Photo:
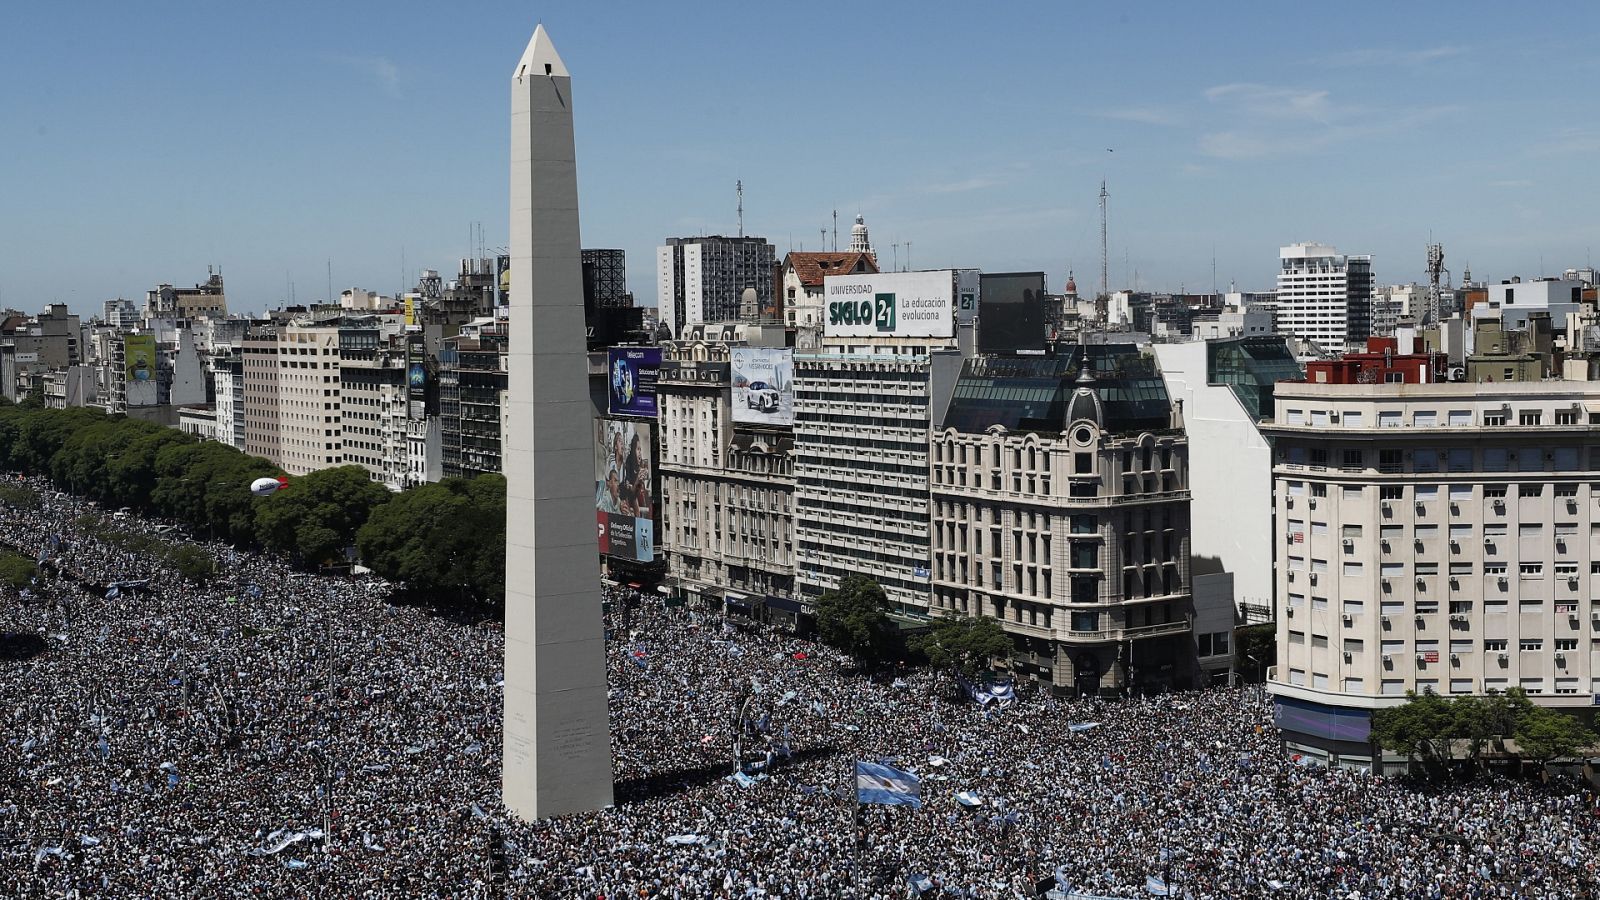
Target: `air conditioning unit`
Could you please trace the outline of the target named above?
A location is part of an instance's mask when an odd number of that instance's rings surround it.
[[[1390,550],[1390,542],[1386,539],[1380,539],[1380,546],[1383,551],[1386,552]]]
[[[1594,610],[1591,614],[1592,621],[1596,622],[1600,622],[1600,610]]]
[[[1417,551],[1422,551],[1424,548],[1424,541],[1420,538],[1416,538],[1414,541],[1414,546]]]
[[[1318,573],[1312,572],[1309,576],[1310,583],[1315,586],[1318,582]]]
[[[1343,656],[1343,660],[1346,664],[1352,662],[1353,656],[1352,651],[1344,651]]]
[[[1508,578],[1504,576],[1500,576],[1497,580],[1498,587],[1502,589],[1506,589],[1509,583]]]
[[[1422,653],[1418,653],[1416,656],[1416,661],[1419,665],[1426,664],[1427,660],[1426,655]]]
[[[1427,582],[1421,578],[1417,578],[1415,582],[1416,588],[1419,590],[1425,590],[1427,587]]]
[[[1380,502],[1380,507],[1382,512],[1387,513],[1391,512],[1392,508],[1390,501],[1385,500]]]
[[[1425,514],[1426,510],[1425,504],[1421,502],[1416,502],[1415,507],[1416,513],[1420,515]]]
[[[1390,625],[1390,617],[1387,615],[1381,615],[1380,620],[1382,625],[1386,626]]]
[[[1353,539],[1349,538],[1343,538],[1342,541],[1342,546],[1345,548],[1350,549],[1354,547],[1355,543]]]
[[[1382,662],[1387,664],[1392,662],[1392,658],[1391,654],[1385,653],[1382,656]]]
[[[1308,500],[1308,507],[1311,509],[1317,509],[1317,497],[1309,497]]]
[[[1449,505],[1451,514],[1455,515],[1459,515],[1460,511],[1459,504],[1452,502]]]
[[[1505,500],[1502,498],[1495,498],[1492,505],[1494,510],[1497,512],[1503,512],[1505,508]]]
[[[1449,580],[1449,584],[1452,589],[1456,589],[1460,587],[1459,579],[1455,576],[1451,576]]]
[[[1385,590],[1389,590],[1391,586],[1389,578],[1385,577],[1380,579],[1381,587]]]
[[[1424,622],[1424,613],[1419,612],[1414,615],[1415,620],[1419,626]]]
[[[1291,582],[1295,581],[1296,574],[1294,570],[1290,569],[1287,574],[1287,581]]]
[[[1463,622],[1467,621],[1467,616],[1460,614],[1451,614],[1448,619],[1452,622]]]
[[[1498,653],[1498,661],[1502,663],[1506,663],[1510,657],[1507,652],[1502,651]]]
[[[1449,547],[1454,551],[1460,551],[1460,544],[1458,540],[1454,538],[1449,540]]]
[[[1286,531],[1284,536],[1286,544],[1294,544],[1294,531]]]
[[[1567,498],[1567,506],[1570,512],[1576,512],[1578,504],[1577,498]]]
[[[1565,653],[1557,651],[1554,655],[1555,662],[1558,664],[1564,664],[1566,660]]]
[[[1495,542],[1494,537],[1486,535],[1483,539],[1484,546],[1492,548]]]
[[[1449,658],[1452,663],[1458,663],[1460,660],[1458,653],[1451,653]]]
[[[1575,575],[1570,575],[1567,579],[1567,583],[1570,588],[1576,589],[1579,584],[1579,578]]]
[[[1353,615],[1348,613],[1342,615],[1342,620],[1344,625],[1349,626],[1353,625]]]
[[[1286,498],[1285,504],[1286,508],[1294,508],[1294,498],[1290,496]]]
[[[1294,617],[1294,607],[1286,607],[1286,615],[1289,619]]]

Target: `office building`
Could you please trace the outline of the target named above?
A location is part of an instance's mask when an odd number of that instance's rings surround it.
[[[279,383],[284,371],[279,365],[280,357],[277,329],[269,326],[259,326],[247,332],[241,343],[241,365],[243,390],[244,452],[282,466],[279,401]]]
[[[1583,382],[1548,381],[1524,384],[1278,384],[1272,423],[1262,429],[1274,445],[1274,504],[1282,551],[1276,577],[1283,610],[1277,621],[1277,662],[1268,675],[1279,725],[1290,749],[1336,764],[1367,766],[1373,760],[1372,712],[1405,702],[1406,692],[1471,695],[1522,687],[1540,705],[1588,706],[1600,691],[1590,634],[1600,615],[1592,584],[1600,553],[1594,521],[1600,508],[1595,479],[1600,463],[1600,389]]]
[[[342,463],[365,467],[372,480],[397,491],[405,485],[408,467],[407,450],[407,372],[405,352],[398,319],[371,316],[346,319],[339,328],[340,436]]]
[[[220,271],[208,266],[208,279],[204,284],[197,284],[192,288],[180,288],[164,283],[147,292],[143,313],[144,318],[187,319],[202,316],[222,318],[227,316],[227,304],[223,279]]]
[[[1341,254],[1334,247],[1317,243],[1297,243],[1281,248],[1276,301],[1276,324],[1279,332],[1314,342],[1326,352],[1336,352],[1361,345],[1371,333],[1373,281],[1370,256],[1349,256]]]
[[[741,298],[746,289],[754,290],[756,311],[770,308],[773,303],[773,275],[775,248],[763,238],[709,236],[689,238],[669,238],[664,246],[658,247],[657,266],[658,314],[674,336],[680,338],[686,325],[737,321],[741,319]]]
[[[502,472],[502,399],[508,385],[507,369],[508,333],[505,320],[481,318],[462,326],[459,334],[444,339],[440,346],[438,375],[442,473],[446,477],[472,477],[479,474]]]
[[[299,475],[343,464],[339,330],[337,325],[291,324],[277,331],[277,359],[280,365],[277,382],[278,465],[289,475]],[[247,436],[248,440],[249,408],[247,403]]]

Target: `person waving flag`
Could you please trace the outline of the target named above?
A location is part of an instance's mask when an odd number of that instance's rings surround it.
[[[920,779],[912,773],[881,764],[858,761],[856,765],[856,783],[858,804],[905,805],[920,809]]]

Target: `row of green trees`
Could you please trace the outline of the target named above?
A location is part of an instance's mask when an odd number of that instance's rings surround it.
[[[1514,740],[1521,756],[1542,764],[1554,759],[1570,757],[1600,740],[1573,716],[1533,704],[1521,688],[1513,688],[1502,694],[1445,698],[1433,693],[1408,693],[1407,703],[1374,713],[1371,733],[1380,746],[1440,773],[1466,761],[1481,769],[1486,751],[1504,751],[1506,738]]]
[[[986,616],[942,618],[933,623],[930,628],[903,642],[889,614],[890,605],[882,586],[868,576],[853,574],[845,576],[837,589],[823,592],[813,608],[819,640],[851,657],[861,668],[875,668],[908,652],[923,659],[935,669],[971,677],[988,668],[993,660],[1010,655],[1013,643],[997,621]]]
[[[292,479],[288,488],[266,497],[253,496],[249,485],[258,478],[282,476],[282,471],[263,459],[152,423],[87,409],[50,410],[31,405],[0,406],[0,469],[49,477],[62,490],[89,498],[110,509],[124,508],[182,523],[198,534],[221,539],[239,547],[279,554],[308,569],[345,562],[347,548],[357,547],[362,563],[387,578],[406,582],[412,591],[449,601],[474,600],[501,602],[504,596],[505,479],[495,474],[426,485],[396,494],[373,482],[359,465],[330,468]],[[39,502],[16,484],[0,487],[0,502],[18,507]],[[185,558],[182,563],[191,577],[203,576],[204,560]]]

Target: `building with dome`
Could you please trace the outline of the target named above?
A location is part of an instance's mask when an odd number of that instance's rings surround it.
[[[977,357],[966,360],[946,414],[931,438],[932,578],[931,615],[989,615],[999,620],[1015,642],[1013,669],[1070,694],[1116,694],[1131,689],[1178,689],[1197,686],[1225,673],[1231,662],[1232,613],[1229,609],[1195,611],[1189,569],[1188,446],[1179,405],[1172,403],[1153,361],[1132,345],[1060,345],[1057,355],[1042,357]]]

